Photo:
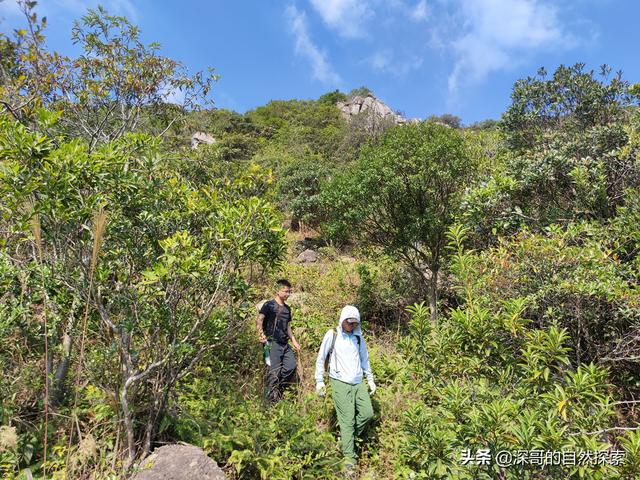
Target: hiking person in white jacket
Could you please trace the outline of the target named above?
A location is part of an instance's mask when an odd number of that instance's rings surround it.
[[[342,310],[337,328],[330,330],[325,334],[317,357],[315,374],[316,390],[321,397],[325,395],[324,373],[327,362],[329,367],[329,376],[332,389],[332,396],[335,406],[341,434],[341,447],[347,468],[355,466],[357,457],[355,450],[355,437],[359,436],[374,415],[369,392],[363,382],[363,374],[366,375],[371,394],[375,393],[376,387],[370,366],[367,346],[364,340],[360,323],[360,313],[356,307],[347,304]]]

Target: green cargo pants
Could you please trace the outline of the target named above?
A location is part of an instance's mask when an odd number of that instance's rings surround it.
[[[341,434],[341,447],[345,460],[355,462],[357,457],[355,450],[355,437],[360,435],[368,423],[373,417],[373,410],[369,394],[364,382],[353,385],[331,378],[332,395],[336,410],[338,422]]]

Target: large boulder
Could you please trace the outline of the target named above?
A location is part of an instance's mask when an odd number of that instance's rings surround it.
[[[185,445],[175,444],[161,447],[157,449],[141,463],[141,470],[133,476],[131,480],[226,480],[226,476],[214,460],[210,458],[199,448],[192,445]]]
[[[191,146],[194,150],[196,148],[201,144],[212,144],[216,143],[216,139],[211,135],[205,132],[195,132],[191,138]]]
[[[308,249],[307,249],[300,253],[297,257],[297,261],[301,263],[309,263],[316,262],[318,258],[318,254],[314,250]]]
[[[337,102],[337,106],[341,112],[343,117],[349,122],[359,115],[366,113],[368,119],[370,123],[380,121],[391,124],[402,124],[418,122],[420,121],[417,119],[408,120],[396,113],[387,105],[372,94],[365,96],[357,96],[348,101],[342,102]]]

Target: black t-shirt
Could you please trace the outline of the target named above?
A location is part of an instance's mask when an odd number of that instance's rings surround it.
[[[288,326],[291,319],[291,309],[287,304],[280,305],[274,300],[270,300],[264,303],[259,312],[265,316],[263,323],[263,330],[267,338],[283,345],[288,342]]]

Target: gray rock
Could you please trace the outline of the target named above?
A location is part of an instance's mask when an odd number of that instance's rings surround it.
[[[155,450],[151,455],[141,462],[141,470],[133,476],[131,480],[226,480],[226,476],[214,460],[208,457],[200,448],[190,445],[176,445],[163,446]]]
[[[366,97],[358,96],[346,102],[337,102],[337,106],[341,112],[343,117],[349,122],[359,115],[366,114],[370,123],[382,121],[391,124],[402,124],[419,122],[419,119],[408,120],[396,113],[387,105],[372,94],[368,94]]]
[[[318,253],[310,249],[306,249],[301,253],[297,256],[297,261],[303,263],[309,263],[316,262],[318,257]]]
[[[216,139],[211,135],[205,132],[195,132],[191,138],[191,145],[192,149],[197,148],[201,144],[212,144],[216,143]]]

